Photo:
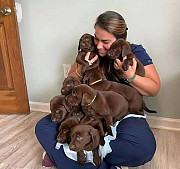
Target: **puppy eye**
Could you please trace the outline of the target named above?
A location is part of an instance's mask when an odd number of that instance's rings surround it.
[[[87,41],[91,40],[89,38],[85,38],[86,42]]]
[[[54,110],[56,111],[54,112],[59,113],[60,109],[58,108]]]
[[[65,134],[69,131],[66,129],[64,129],[63,132]]]
[[[76,96],[76,93],[74,89],[72,92],[72,96]]]
[[[77,135],[77,140],[80,140],[78,141],[82,140],[82,137],[80,135]]]
[[[70,84],[65,85],[68,87],[69,87],[72,85]]]

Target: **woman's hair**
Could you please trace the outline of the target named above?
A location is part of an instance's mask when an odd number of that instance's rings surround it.
[[[101,27],[101,28],[114,35],[116,38],[117,39],[121,38],[126,39],[127,35],[127,27],[126,23],[124,19],[119,13],[112,11],[107,11],[105,12],[98,16],[98,17],[95,23],[94,27],[98,26],[97,25]]]

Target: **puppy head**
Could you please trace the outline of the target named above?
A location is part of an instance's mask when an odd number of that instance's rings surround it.
[[[94,43],[94,37],[92,35],[85,33],[87,34],[82,35],[82,37],[80,39],[78,49],[79,50],[86,52],[90,52],[95,51],[96,47]]]
[[[79,108],[81,101],[81,97],[79,97],[74,89],[73,89],[71,93],[65,97],[66,108],[68,111],[68,112],[72,113],[73,112],[77,109]]]
[[[82,150],[91,151],[97,147],[99,143],[99,135],[98,130],[94,128],[90,125],[86,125],[81,124],[74,126],[70,131],[70,136],[71,142],[70,140],[69,146],[70,150],[72,150],[78,152]]]
[[[70,132],[69,128],[64,128],[66,127],[60,129],[58,134],[57,137],[57,141],[60,143],[68,143],[70,140]]]
[[[62,121],[66,117],[68,113],[66,109],[65,108],[63,103],[64,103],[65,96],[59,95],[60,96],[55,96],[50,102],[51,118],[52,121],[58,123]]]
[[[94,100],[92,99],[96,99],[94,98],[97,94],[97,91],[92,88],[86,84],[82,84],[74,88],[76,91],[84,91],[82,92],[81,93],[81,106],[85,106],[89,104]]]
[[[107,53],[107,57],[111,59],[115,59],[119,57],[121,60],[122,62],[122,58],[129,54],[130,51],[131,53],[131,49],[130,46],[127,41],[121,38],[119,39],[112,43],[112,44],[108,52]]]
[[[75,86],[80,85],[78,84],[82,84],[81,83],[77,78],[70,76],[68,77],[63,81],[63,85],[61,89],[61,94],[63,95],[67,95],[71,93],[74,87]]]
[[[94,82],[95,82],[101,79],[105,79],[105,77],[101,70],[94,68],[96,69],[93,69],[87,70],[82,80],[82,83],[90,85]]]
[[[72,108],[73,107],[78,107],[80,104],[82,100],[83,94],[85,91],[83,89],[83,84],[82,84],[75,86],[70,94],[65,97],[65,101],[67,105],[71,110]]]
[[[82,104],[84,94],[89,95],[91,95],[93,99],[95,91],[95,90],[90,87],[86,84],[81,84],[76,86],[75,86],[71,93],[72,94],[67,95],[65,98],[65,102],[67,106],[67,110],[70,112],[74,111],[75,109],[81,105],[83,105],[83,102]]]

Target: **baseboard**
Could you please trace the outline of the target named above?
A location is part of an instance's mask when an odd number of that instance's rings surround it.
[[[180,131],[180,119],[176,119],[160,117],[150,116],[148,114],[147,119],[147,120],[151,128],[163,129],[167,130],[171,130]],[[30,101],[30,103],[29,101],[31,111],[35,111],[46,112],[50,113],[50,108],[49,103],[35,102]]]
[[[147,115],[147,120],[151,128],[156,128],[160,129],[171,130],[180,131],[180,119],[166,118],[162,117],[148,116]]]
[[[35,102],[31,101],[29,102],[30,106],[30,110],[33,111],[48,112],[50,113],[50,104],[49,103]]]

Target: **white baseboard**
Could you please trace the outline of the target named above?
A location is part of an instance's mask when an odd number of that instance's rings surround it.
[[[176,119],[160,117],[150,116],[148,114],[147,119],[147,120],[151,128],[163,129],[170,130],[180,131],[180,119]],[[50,113],[50,107],[49,103],[35,102],[30,101],[30,103],[29,101],[31,111],[37,111],[46,112]]]

